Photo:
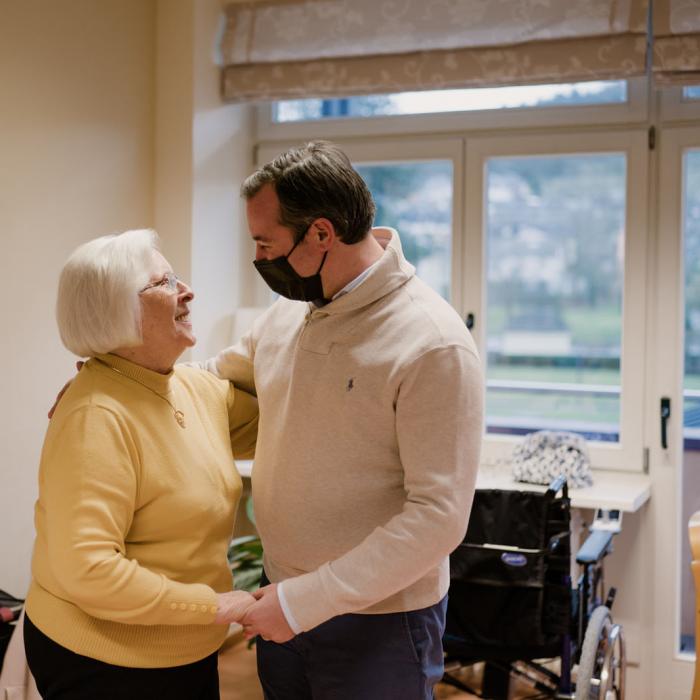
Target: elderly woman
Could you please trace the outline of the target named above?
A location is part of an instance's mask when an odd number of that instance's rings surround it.
[[[253,600],[247,592],[234,592],[226,555],[242,485],[232,457],[252,457],[257,433],[257,404],[253,397],[199,369],[173,365],[185,349],[195,344],[190,318],[191,289],[176,277],[166,259],[158,252],[155,232],[140,230],[96,239],[78,248],[64,266],[59,283],[57,317],[62,341],[71,352],[89,358],[59,403],[48,428],[41,459],[31,586],[26,602],[25,645],[29,665],[43,698],[218,698],[217,651],[226,635],[228,623],[240,618]]]

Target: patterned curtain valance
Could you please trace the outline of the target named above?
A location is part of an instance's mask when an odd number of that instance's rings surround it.
[[[648,0],[395,0],[237,0],[226,7],[226,27],[220,47],[223,60],[223,96],[226,101],[272,100],[305,97],[326,97],[414,90],[628,78],[645,73]]]
[[[700,0],[654,0],[653,13],[654,40],[653,45],[652,70],[655,82],[661,84],[683,84],[700,83]]]

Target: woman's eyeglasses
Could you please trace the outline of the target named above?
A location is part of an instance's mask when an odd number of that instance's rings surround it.
[[[178,288],[179,278],[173,273],[168,272],[159,280],[149,284],[142,288],[139,293],[142,293],[152,288],[158,287],[167,288],[171,292],[175,292]]]

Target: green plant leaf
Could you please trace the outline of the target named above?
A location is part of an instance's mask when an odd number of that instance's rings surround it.
[[[230,546],[237,546],[249,543],[250,542],[259,542],[260,538],[256,535],[246,535],[248,536],[243,536],[235,538],[231,540]]]
[[[237,570],[234,574],[234,585],[237,590],[242,590],[252,592],[260,587],[260,582],[262,574],[262,566],[255,567],[245,570]]]
[[[253,503],[253,499],[251,495],[246,502],[246,513],[249,520],[254,526],[255,524],[254,510]]]
[[[230,568],[233,576],[235,589],[251,592],[259,588],[263,569],[263,550],[260,538],[255,535],[248,535],[232,539],[229,545],[227,556]]]

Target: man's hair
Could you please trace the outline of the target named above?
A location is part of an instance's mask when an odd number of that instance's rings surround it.
[[[301,147],[290,149],[259,169],[245,180],[241,188],[241,196],[248,200],[257,194],[265,185],[271,184],[274,188],[280,203],[279,223],[293,231],[295,243],[302,239],[314,219],[325,218],[331,221],[340,239],[346,244],[356,243],[365,238],[371,228],[375,213],[375,205],[366,183],[354,169],[347,155],[334,144],[324,141],[313,141]]]
[[[69,257],[60,274],[56,310],[59,333],[65,348],[82,358],[124,347],[139,345],[142,341],[139,291],[148,284],[152,265],[153,253],[157,248],[157,235],[153,230],[142,229],[100,237],[78,247]]]

